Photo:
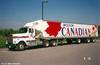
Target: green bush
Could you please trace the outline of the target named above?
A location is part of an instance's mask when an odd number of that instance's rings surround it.
[[[19,31],[12,29],[0,29],[0,48],[6,47],[6,37],[7,37],[11,34],[17,33]]]
[[[6,47],[6,37],[2,36],[0,36],[0,48],[2,48]]]

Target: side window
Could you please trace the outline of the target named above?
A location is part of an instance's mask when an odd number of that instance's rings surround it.
[[[31,28],[29,28],[29,33],[32,33]]]
[[[34,31],[34,30],[30,28],[29,31],[29,33],[33,33]]]

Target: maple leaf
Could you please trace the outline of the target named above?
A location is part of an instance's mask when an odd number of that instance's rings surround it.
[[[56,37],[61,28],[61,22],[56,22],[58,21],[54,22],[56,21],[49,21],[47,22],[49,26],[45,31],[51,36],[54,35]]]

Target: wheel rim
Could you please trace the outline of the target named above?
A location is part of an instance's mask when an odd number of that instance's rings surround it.
[[[94,42],[97,40],[93,39],[93,43]]]
[[[22,51],[24,49],[24,45],[22,44],[20,44],[19,47]]]
[[[90,42],[89,38],[87,42],[89,43]]]
[[[49,43],[45,43],[45,47],[48,47],[49,45]]]
[[[78,39],[78,43],[82,42],[80,41],[82,40]]]
[[[53,46],[56,46],[56,43],[54,41]]]

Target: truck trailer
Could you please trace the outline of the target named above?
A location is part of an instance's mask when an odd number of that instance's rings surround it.
[[[66,44],[76,43],[80,44],[81,43],[93,43],[97,40],[95,39],[98,35],[98,26],[96,25],[81,24],[69,23],[65,23],[57,21],[43,20],[39,20],[31,22],[25,24],[22,28],[19,29],[19,33],[17,34],[11,34],[8,38],[7,42],[7,46],[9,50],[15,49],[19,50],[23,50],[27,48],[32,46],[35,47],[33,46],[37,46],[41,45],[45,47],[54,46]]]

